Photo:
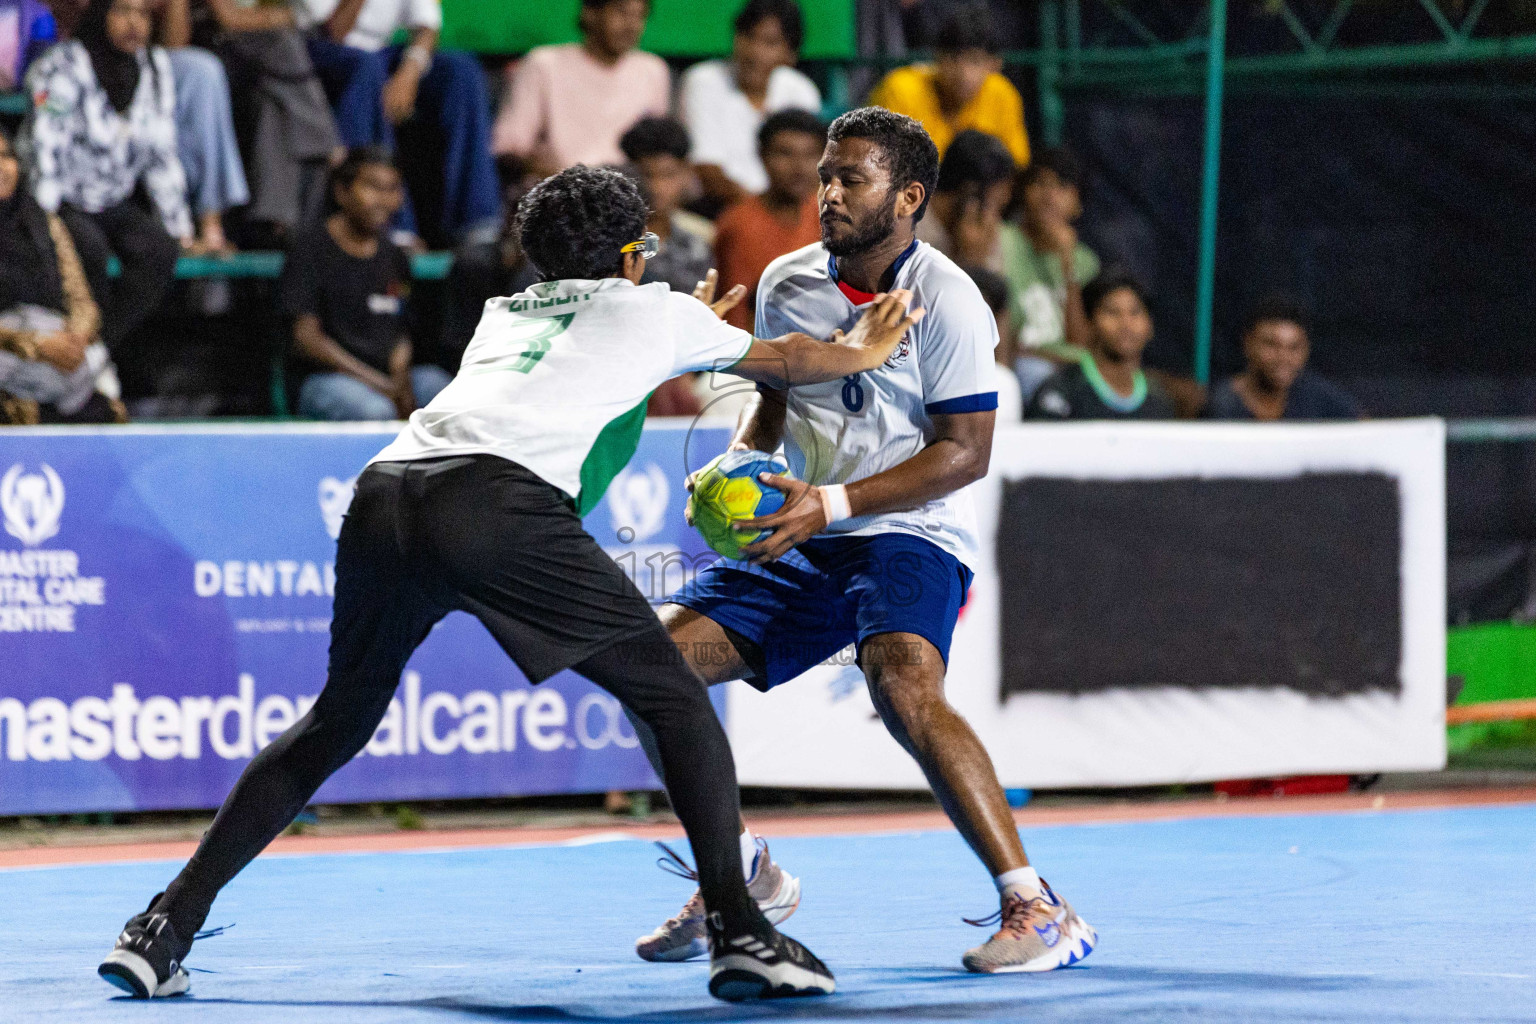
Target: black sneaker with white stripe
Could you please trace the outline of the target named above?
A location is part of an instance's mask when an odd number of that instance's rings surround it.
[[[706,916],[711,956],[710,993],[717,998],[733,1002],[831,994],[836,989],[833,974],[818,958],[797,941],[780,933],[765,921],[761,921],[761,929],[733,934],[725,933],[720,915],[712,913]]]
[[[191,947],[191,940],[179,937],[166,914],[154,912],[162,893],[154,898],[145,912],[130,919],[121,932],[113,950],[98,967],[98,974],[111,984],[138,998],[166,997],[185,993],[190,987],[189,976],[180,963]]]

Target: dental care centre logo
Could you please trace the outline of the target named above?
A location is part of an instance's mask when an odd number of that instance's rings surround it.
[[[289,557],[237,557],[221,561],[202,559],[194,562],[193,590],[200,599],[239,599],[239,603],[230,606],[236,611],[235,626],[238,633],[324,632],[330,628],[329,599],[334,596],[335,576],[334,560],[312,556],[318,550],[334,553],[334,542],[338,537],[353,496],[356,478],[340,479],[328,475],[320,480],[316,489],[319,516],[313,522],[317,528],[323,526],[323,535],[329,542],[313,543],[320,540],[321,530],[295,537],[312,557],[301,557],[297,552]],[[253,598],[326,598],[324,614],[284,615],[284,606],[251,602]],[[238,612],[249,609],[253,614],[243,615]]]
[[[42,464],[32,473],[25,464],[16,463],[0,477],[0,510],[6,534],[22,546],[0,548],[0,632],[76,632],[78,607],[105,605],[105,578],[82,575],[79,556],[75,551],[43,547],[59,534],[67,495],[63,479],[50,465]]]

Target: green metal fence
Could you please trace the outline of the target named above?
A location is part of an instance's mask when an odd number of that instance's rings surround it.
[[[1204,385],[1210,378],[1223,96],[1233,90],[1340,96],[1462,96],[1494,102],[1509,98],[1536,99],[1536,88],[1523,82],[1501,83],[1390,79],[1390,72],[1447,72],[1472,65],[1511,64],[1536,61],[1536,34],[1488,35],[1482,29],[1492,0],[1471,0],[1459,14],[1448,13],[1437,0],[1415,0],[1439,38],[1425,43],[1340,45],[1338,35],[1356,6],[1355,0],[1334,0],[1326,15],[1309,23],[1287,0],[1268,0],[1264,7],[1288,29],[1290,50],[1228,57],[1226,52],[1227,0],[1190,3],[1187,29],[1175,38],[1151,30],[1122,0],[1039,0],[1040,47],[1007,54],[1008,64],[1035,68],[1041,108],[1040,135],[1047,143],[1060,143],[1065,115],[1064,93],[1089,92],[1147,96],[1204,96],[1205,129],[1200,212],[1194,365],[1197,379]],[[1111,15],[1121,34],[1134,42],[1105,45],[1084,41],[1083,8],[1090,6]]]

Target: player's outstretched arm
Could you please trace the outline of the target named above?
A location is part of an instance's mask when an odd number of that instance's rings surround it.
[[[730,369],[732,373],[780,389],[794,386],[831,381],[875,369],[889,356],[905,333],[922,319],[925,311],[920,308],[907,310],[912,293],[900,289],[877,296],[851,332],[837,332],[824,342],[803,334],[793,333],[774,339],[755,339],[746,356]]]

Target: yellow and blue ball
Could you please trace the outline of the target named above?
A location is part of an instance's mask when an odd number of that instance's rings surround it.
[[[785,493],[758,481],[759,474],[789,475],[788,465],[782,458],[754,450],[726,452],[711,462],[698,475],[688,504],[694,526],[712,549],[727,558],[740,560],[742,547],[752,544],[765,533],[760,530],[736,531],[731,528],[734,523],[771,514],[784,506]]]

